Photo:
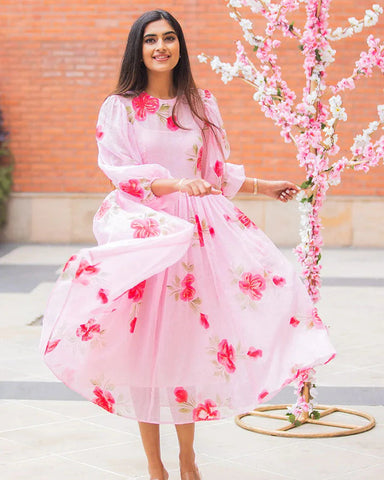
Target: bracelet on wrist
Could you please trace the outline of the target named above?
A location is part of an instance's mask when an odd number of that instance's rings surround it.
[[[183,184],[186,179],[187,178],[183,178],[181,179],[177,182],[175,186],[177,190],[177,191],[181,191],[179,190],[182,188]]]
[[[257,195],[258,193],[258,180],[257,178],[253,178],[253,195]]]

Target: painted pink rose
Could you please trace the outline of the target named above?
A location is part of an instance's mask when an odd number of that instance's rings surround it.
[[[239,208],[235,207],[236,216],[239,221],[247,228],[251,227],[252,226],[253,228],[257,228],[256,224],[247,216],[242,212]]]
[[[292,317],[291,317],[290,321],[290,325],[294,326],[292,327],[297,327],[300,323],[299,319],[298,321],[294,316]]]
[[[204,243],[203,233],[199,217],[197,216],[199,215],[195,215],[195,219],[198,235],[199,239],[200,247],[204,247],[205,244]]]
[[[317,308],[315,307],[312,311],[312,320],[315,327],[319,329],[323,329],[326,328],[318,314]]]
[[[86,341],[91,340],[94,336],[95,334],[100,333],[101,329],[101,328],[100,324],[96,323],[96,319],[90,319],[86,324],[82,324],[78,327],[76,331],[76,335],[81,338],[82,341]]]
[[[96,219],[101,219],[110,208],[111,207],[111,203],[110,202],[106,200],[100,206],[98,210],[95,215]]]
[[[195,280],[195,276],[193,274],[189,273],[188,274],[187,273],[181,282],[181,285],[184,286],[191,286],[192,284]]]
[[[241,279],[239,282],[239,287],[241,291],[249,296],[253,300],[260,300],[263,294],[262,293],[266,288],[266,282],[263,276],[259,274],[253,274],[249,272],[244,272],[241,277]]]
[[[210,325],[209,324],[207,315],[200,313],[200,322],[202,326],[206,329],[208,329]]]
[[[137,179],[131,179],[126,182],[120,182],[118,185],[119,189],[126,193],[130,194],[131,195],[140,199],[143,199],[145,194],[144,190],[141,186],[140,181]]]
[[[235,372],[236,368],[234,361],[235,361],[235,351],[233,346],[229,344],[227,340],[223,339],[218,346],[217,359],[218,363],[224,366],[225,370],[229,373]]]
[[[252,347],[249,347],[247,354],[249,357],[256,358],[261,358],[263,354],[262,350],[260,349],[255,349],[257,348],[250,346]]]
[[[77,257],[78,256],[74,255],[70,257],[66,263],[63,269],[63,272],[65,272],[69,266],[71,262],[73,262]]]
[[[89,264],[85,259],[81,260],[77,270],[75,274],[75,280],[77,280],[81,277],[90,276],[97,274],[100,270],[97,265],[93,265]],[[83,279],[79,280],[82,283],[87,284],[88,282],[89,281],[85,278],[81,278]]]
[[[287,283],[286,282],[285,278],[278,276],[274,276],[272,280],[274,284],[275,285],[281,287],[279,286],[283,286]]]
[[[133,302],[137,302],[141,300],[143,296],[146,282],[146,279],[135,286],[128,290],[128,298],[133,300]]]
[[[208,99],[212,97],[212,95],[210,91],[206,89],[204,91],[205,98],[206,98]]]
[[[180,403],[184,403],[187,402],[188,398],[188,394],[186,390],[182,387],[177,387],[174,389],[174,393],[176,402]]]
[[[146,238],[154,236],[159,236],[160,234],[159,224],[157,220],[150,218],[146,218],[142,219],[138,219],[133,221],[130,226],[135,230],[133,237],[136,238]]]
[[[104,131],[103,133],[101,125],[97,125],[96,130],[96,136],[97,140],[101,140],[101,139],[104,135]]]
[[[61,340],[60,339],[56,339],[56,340],[48,342],[46,347],[45,354],[52,352],[57,346]]]
[[[220,418],[220,414],[217,409],[217,405],[213,400],[208,399],[203,403],[199,403],[195,409],[194,407],[193,414],[193,421],[206,421],[218,419]]]
[[[137,321],[137,317],[135,317],[131,320],[130,325],[130,333],[134,333],[135,328]]]
[[[175,124],[173,119],[172,116],[169,116],[167,119],[167,128],[172,131],[175,131],[179,129],[179,127]],[[175,118],[177,122],[177,118],[175,116]]]
[[[110,391],[106,390],[103,391],[100,387],[97,386],[93,391],[95,398],[91,401],[96,404],[108,411],[108,412],[113,413],[114,411],[115,400],[113,396]]]
[[[180,299],[183,301],[191,301],[195,298],[196,292],[195,288],[190,285],[188,286],[186,286],[180,293]]]
[[[215,174],[219,177],[221,177],[223,174],[223,162],[217,161],[216,162],[214,168]]]
[[[98,300],[99,298],[103,304],[109,303],[108,302],[108,297],[109,291],[101,288],[102,289],[99,289],[97,296]]]
[[[261,401],[270,393],[266,390],[263,390],[258,396],[258,400]]]
[[[231,221],[231,217],[227,214],[222,215],[224,216],[224,218],[227,222]]]
[[[139,121],[143,121],[147,118],[147,113],[152,114],[156,113],[159,108],[159,99],[152,97],[144,92],[132,99],[132,106],[135,112],[135,118]]]
[[[196,166],[197,170],[201,171],[202,161],[203,151],[203,147],[201,147],[198,152],[197,161]]]
[[[215,236],[215,231],[213,227],[211,226],[209,226],[209,232],[212,238],[216,237]]]

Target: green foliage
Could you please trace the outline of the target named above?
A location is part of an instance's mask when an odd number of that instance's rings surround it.
[[[301,189],[306,189],[313,185],[313,178],[311,175],[308,180],[304,181],[300,186]]]
[[[7,141],[8,133],[3,126],[3,117],[0,109],[0,228],[5,225],[7,217],[7,202],[12,186],[12,175],[14,162],[13,157],[8,147]]]
[[[316,420],[318,420],[321,416],[320,412],[316,410],[314,410],[310,413],[310,417],[311,417]]]

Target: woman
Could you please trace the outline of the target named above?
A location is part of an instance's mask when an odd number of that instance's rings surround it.
[[[116,91],[105,100],[100,110],[97,127],[99,165],[117,188],[107,197],[95,216],[94,232],[100,246],[82,250],[69,259],[51,297],[45,316],[42,343],[46,363],[66,384],[108,411],[138,420],[151,480],[169,478],[160,456],[159,423],[175,423],[180,447],[180,471],[182,480],[200,480],[193,447],[195,421],[217,419],[250,410],[258,403],[270,398],[294,378],[299,369],[325,363],[335,354],[326,331],[294,269],[258,227],[228,200],[238,192],[261,193],[285,202],[293,198],[299,188],[289,181],[269,181],[245,177],[243,167],[226,162],[229,152],[217,104],[210,91],[197,89],[192,77],[184,37],[179,23],[168,12],[158,10],[144,13],[133,25],[129,35]]]

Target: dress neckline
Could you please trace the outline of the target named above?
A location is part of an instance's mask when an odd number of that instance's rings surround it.
[[[177,98],[177,96],[170,98],[166,99],[153,96],[148,93],[149,92],[144,91],[143,93],[150,96],[152,98],[154,98],[160,101],[161,102],[175,102]]]

